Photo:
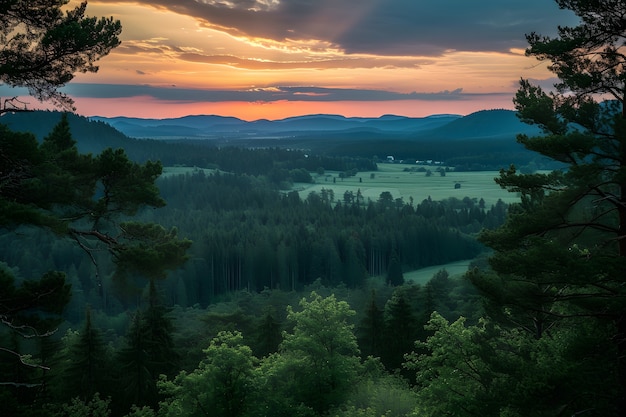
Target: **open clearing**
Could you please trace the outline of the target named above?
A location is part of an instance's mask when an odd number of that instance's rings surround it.
[[[466,272],[472,260],[473,259],[467,259],[444,264],[431,266],[403,273],[403,276],[406,282],[422,285],[424,285],[440,270],[445,269],[448,273],[450,278],[455,278],[459,277]],[[373,279],[385,283],[385,276],[381,275],[382,276],[373,277]]]
[[[427,283],[432,278],[434,274],[443,269],[446,270],[451,278],[464,274],[467,270],[470,264],[471,260],[463,260],[441,265],[432,266],[408,272],[403,274],[405,281],[423,285]]]
[[[391,164],[380,163],[377,171],[358,172],[356,176],[341,179],[338,172],[328,172],[320,176],[313,174],[315,184],[298,183],[294,185],[294,190],[298,191],[302,199],[312,192],[320,193],[322,189],[333,190],[335,200],[342,201],[345,191],[352,191],[355,196],[359,189],[366,200],[377,201],[382,192],[389,191],[394,199],[401,198],[407,203],[413,198],[415,204],[419,203],[430,196],[432,200],[443,200],[453,196],[460,199],[466,197],[478,199],[483,198],[488,208],[500,199],[506,203],[518,202],[519,198],[516,193],[510,193],[500,188],[493,180],[500,174],[495,171],[461,172],[449,171],[444,177],[434,171],[435,167],[426,167],[432,170],[432,175],[428,176],[423,172],[409,172],[404,169],[416,168],[416,165]],[[455,188],[456,183],[460,184],[460,188]]]
[[[478,200],[484,199],[487,208],[492,206],[500,199],[506,203],[518,202],[520,197],[515,193],[510,193],[500,188],[493,180],[500,174],[496,171],[448,172],[443,176],[433,170],[437,167],[430,166],[424,168],[432,170],[432,175],[428,176],[423,172],[406,171],[404,169],[419,168],[414,165],[379,163],[377,171],[368,171],[358,172],[355,177],[340,178],[339,172],[329,171],[322,175],[312,174],[315,183],[295,183],[292,189],[298,191],[301,198],[305,199],[312,192],[321,193],[322,189],[333,190],[335,201],[342,201],[345,191],[351,191],[356,195],[359,189],[365,200],[377,201],[383,191],[387,191],[391,193],[394,199],[402,198],[405,203],[409,203],[411,196],[416,205],[429,197],[435,201],[455,197],[461,199],[467,197]],[[178,167],[164,167],[163,176],[177,175],[202,171],[208,175],[216,170],[193,167]],[[460,184],[460,188],[455,188],[455,184]]]
[[[177,166],[167,166],[163,167],[163,171],[161,176],[164,177],[189,174],[198,173],[201,171],[208,175],[216,171],[215,169],[211,169],[195,167]]]
[[[338,172],[327,172],[323,175],[312,174],[315,181],[313,184],[305,183],[294,184],[293,189],[298,191],[301,198],[306,198],[310,192],[320,193],[322,189],[333,190],[335,201],[342,201],[345,191],[352,191],[355,195],[359,189],[366,200],[377,201],[382,192],[389,191],[394,198],[401,198],[407,203],[412,196],[416,204],[429,197],[434,200],[443,200],[451,197],[462,198],[484,199],[488,208],[500,199],[507,203],[519,202],[519,195],[502,190],[493,180],[500,174],[496,171],[456,172],[451,171],[442,176],[436,171],[429,177],[423,172],[405,172],[405,168],[415,168],[417,165],[389,164],[381,163],[377,171],[358,172],[357,176],[341,179]],[[451,277],[458,276],[466,272],[471,260],[462,260],[446,264],[432,266],[403,273],[405,281],[425,285],[440,269],[445,269]],[[164,167],[163,176],[191,173],[202,171],[208,175],[215,170],[193,167]],[[462,184],[460,188],[455,188],[456,183]]]

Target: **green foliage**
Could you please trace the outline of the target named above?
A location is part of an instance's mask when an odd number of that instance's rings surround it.
[[[340,411],[337,411],[332,414],[333,417],[388,417],[391,415],[387,413],[381,414],[374,409],[370,408],[363,409],[359,409],[353,406],[350,406]]]
[[[396,253],[393,250],[390,260],[387,272],[387,282],[392,286],[396,286],[404,284],[404,279],[402,270],[402,266]]]
[[[130,412],[123,417],[155,417],[156,415],[155,411],[154,410],[150,408],[145,406],[140,408],[136,406],[133,405]]]
[[[179,369],[179,355],[175,349],[172,334],[174,330],[173,325],[168,315],[169,311],[163,304],[157,293],[155,281],[151,279],[147,299],[147,307],[143,310],[139,310],[134,316],[126,335],[126,345],[118,351],[119,373],[117,377],[121,385],[119,396],[124,398],[126,408],[131,405],[157,407],[159,399],[157,387],[157,382],[160,375],[173,376]]]
[[[369,356],[380,357],[385,349],[383,341],[385,326],[383,311],[378,306],[376,300],[376,292],[372,291],[370,300],[366,308],[364,317],[361,320],[358,332],[359,345],[363,356],[365,357]]]
[[[107,54],[120,43],[118,36],[121,32],[121,23],[110,18],[97,18],[85,16],[87,1],[63,13],[61,9],[69,0],[18,0],[16,1],[4,1],[0,6],[0,81],[11,86],[27,87],[31,95],[42,101],[49,101],[58,106],[71,110],[73,102],[69,97],[56,89],[70,82],[76,72],[97,72],[98,68],[94,63]],[[0,109],[0,113],[16,110],[12,107]]]
[[[527,55],[549,63],[549,68],[560,80],[554,92],[547,92],[523,79],[514,100],[521,120],[541,127],[543,135],[532,137],[521,135],[518,139],[525,147],[562,164],[563,169],[547,174],[521,174],[513,167],[502,171],[497,183],[503,188],[521,195],[520,203],[512,206],[506,223],[499,229],[482,233],[480,239],[495,251],[490,263],[492,271],[475,271],[469,276],[486,298],[489,315],[508,329],[526,332],[534,343],[528,348],[536,354],[525,366],[529,369],[539,364],[544,354],[560,365],[558,370],[535,369],[538,385],[566,387],[574,380],[580,393],[601,392],[605,394],[576,395],[572,390],[562,388],[562,414],[623,415],[626,409],[626,313],[624,275],[626,264],[626,149],[624,131],[626,112],[626,61],[621,46],[626,38],[623,27],[624,2],[618,1],[557,0],[559,6],[571,10],[582,19],[576,27],[559,27],[556,38],[529,33]],[[574,326],[602,329],[595,342],[583,337],[577,347],[596,360],[594,352],[599,344],[606,350],[605,360],[595,362],[596,367],[585,383],[568,373],[572,362],[571,350],[557,343],[567,340],[571,343],[577,333]],[[617,377],[598,381],[597,375],[614,375]],[[525,415],[534,414],[543,406],[538,404]]]
[[[189,373],[182,371],[172,382],[164,379],[159,382],[159,389],[167,396],[167,400],[160,404],[160,410],[159,415],[177,417],[204,415],[211,413],[227,417],[243,416],[249,406],[248,398],[252,390],[253,368],[257,360],[252,354],[251,349],[243,344],[243,338],[240,332],[220,332],[217,337],[212,340],[208,348],[204,350],[206,357],[193,372]]]
[[[417,320],[413,307],[409,301],[409,295],[406,288],[399,287],[394,292],[392,296],[385,305],[384,314],[385,325],[383,334],[385,347],[382,352],[381,358],[386,367],[391,370],[401,369],[401,366],[404,360],[404,355],[412,351],[417,335]]]
[[[0,226],[14,228],[23,225],[44,226],[62,236],[70,237],[85,251],[92,261],[96,263],[96,253],[104,248],[112,254],[118,267],[117,274],[138,274],[148,278],[164,278],[167,270],[173,270],[185,262],[187,258],[185,253],[191,244],[187,239],[178,239],[176,229],[167,230],[159,225],[132,222],[116,223],[121,215],[135,215],[139,209],[146,206],[159,207],[165,205],[154,182],[162,170],[160,163],[147,162],[141,165],[130,161],[124,151],[108,149],[95,157],[78,153],[75,143],[70,131],[67,117],[63,116],[50,134],[38,145],[31,135],[16,134],[1,127],[0,142],[3,150],[0,163],[5,164],[0,181]]]
[[[324,298],[313,292],[309,300],[302,299],[300,303],[301,312],[288,307],[288,320],[294,323],[293,333],[284,333],[284,339],[279,353],[271,356],[263,361],[262,371],[264,375],[263,390],[274,393],[271,406],[279,416],[291,409],[295,409],[299,403],[318,413],[327,412],[331,407],[342,403],[351,391],[360,367],[359,352],[352,325],[347,322],[355,313],[345,301],[338,301],[334,295]]]
[[[389,375],[382,367],[381,363],[369,357],[364,364],[366,370],[360,377],[348,399],[337,410],[333,410],[329,415],[336,416],[373,416],[402,417],[410,415],[417,405],[417,398],[413,389],[404,379],[395,375]]]
[[[15,286],[15,278],[12,273],[3,267],[0,267],[0,295],[0,316],[4,323],[16,326],[24,326],[25,333],[32,337],[37,334],[35,328],[28,328],[38,319],[32,315],[40,312],[58,315],[61,314],[70,297],[70,287],[65,281],[65,274],[57,271],[52,271],[45,274],[38,280],[25,280],[19,286]]]
[[[302,202],[295,193],[279,194],[257,178],[220,173],[206,174],[200,172],[162,178],[159,182],[163,195],[168,201],[168,206],[158,211],[160,222],[177,225],[180,231],[194,241],[191,251],[194,266],[185,271],[186,295],[192,294],[201,305],[209,304],[225,293],[246,289],[260,291],[267,287],[300,290],[320,278],[325,285],[335,286],[342,282],[352,288],[360,287],[368,276],[387,275],[394,248],[402,271],[476,256],[483,248],[476,244],[473,234],[482,228],[499,224],[503,220],[505,204],[501,203],[491,209],[479,209],[472,199],[463,200],[453,199],[439,202],[428,200],[412,205],[390,201],[389,210],[378,204],[357,203],[335,207],[334,197],[327,191],[311,194]],[[156,218],[149,212],[149,219]]]
[[[57,363],[52,354],[56,344],[52,338],[62,318],[62,313],[70,298],[70,287],[66,282],[64,273],[53,271],[47,272],[38,280],[17,280],[13,272],[0,263],[0,375],[0,400],[6,413],[19,415],[20,402],[35,402],[39,392],[46,393],[50,384],[50,366]],[[33,347],[33,341],[39,342]]]
[[[112,388],[111,382],[112,372],[110,365],[110,356],[103,339],[101,331],[92,325],[91,309],[87,308],[85,321],[84,325],[71,345],[66,358],[67,363],[64,377],[67,381],[65,385],[72,397],[76,396],[83,400],[91,398],[94,394],[110,392]]]
[[[494,373],[485,362],[485,352],[494,347],[487,344],[499,341],[496,330],[489,326],[487,322],[482,322],[480,326],[466,328],[463,317],[451,324],[434,312],[428,327],[434,334],[425,342],[420,345],[428,350],[427,354],[412,354],[407,356],[406,368],[416,370],[418,391],[418,406],[415,414],[424,416],[449,415],[498,415],[500,411],[499,398],[492,398],[493,390],[502,386],[506,376]]]
[[[115,262],[118,267],[118,279],[128,274],[133,274],[152,279],[163,279],[167,276],[167,272],[176,269],[188,259],[187,251],[192,242],[186,239],[178,239],[176,227],[166,230],[163,226],[156,224],[144,224],[136,222],[125,222],[120,225],[122,236],[128,243],[116,250]]]
[[[272,308],[268,308],[263,316],[259,318],[259,321],[256,327],[257,331],[256,337],[258,349],[257,356],[260,357],[264,357],[272,353],[277,351],[282,339],[281,324],[276,318]]]
[[[73,399],[70,403],[66,403],[59,407],[52,407],[58,410],[52,410],[51,417],[110,417],[111,413],[109,407],[111,400],[109,399],[101,399],[99,394],[95,393],[89,400],[83,400],[77,397]]]
[[[103,151],[94,161],[94,173],[101,188],[101,197],[95,201],[93,217],[95,223],[107,215],[120,213],[128,215],[134,215],[140,207],[146,205],[154,207],[161,207],[166,204],[159,196],[159,192],[154,183],[162,171],[161,163],[148,161],[143,166],[129,160],[123,149],[113,150],[109,148]]]
[[[157,378],[153,373],[153,364],[154,360],[151,356],[149,350],[153,347],[147,337],[143,328],[142,316],[139,311],[133,318],[126,336],[127,340],[127,345],[118,352],[117,360],[119,364],[120,393],[120,397],[125,397],[125,403],[132,405],[137,405],[142,406],[146,404],[156,405],[157,397],[157,391],[156,384]]]
[[[585,410],[593,415],[614,415],[615,409],[611,397],[616,390],[609,381],[616,376],[614,369],[605,374],[597,372],[611,362],[613,353],[608,338],[608,328],[581,321],[572,326],[554,328],[549,336],[538,341],[524,331],[505,329],[487,319],[481,319],[476,326],[467,325],[464,317],[450,323],[435,312],[428,325],[433,334],[427,341],[418,343],[416,347],[426,349],[424,354],[413,353],[407,356],[406,367],[415,371],[417,376],[417,404],[414,414],[426,416],[449,415],[462,416],[481,415],[522,416],[532,415],[549,416]]]

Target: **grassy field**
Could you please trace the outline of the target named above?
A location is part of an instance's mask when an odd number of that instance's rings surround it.
[[[405,282],[424,285],[440,270],[445,269],[448,273],[450,278],[459,278],[466,272],[472,260],[471,259],[467,259],[444,264],[431,266],[411,271],[405,271],[403,275]],[[386,276],[382,275],[371,278],[380,285],[385,285]]]
[[[443,176],[433,170],[433,174],[429,177],[423,172],[414,172],[404,171],[405,168],[415,168],[415,165],[392,164],[378,164],[378,171],[371,171],[359,172],[356,176],[341,179],[338,172],[329,171],[322,175],[312,174],[315,183],[296,183],[293,187],[304,200],[312,192],[320,193],[322,189],[333,190],[336,201],[342,201],[345,191],[352,191],[355,195],[359,189],[365,200],[377,201],[382,192],[389,191],[394,199],[402,197],[404,201],[408,203],[411,196],[416,204],[429,197],[434,200],[442,200],[450,197],[484,199],[487,207],[496,203],[499,198],[506,203],[518,202],[518,196],[501,189],[493,180],[499,173],[495,171],[457,172],[452,171]],[[176,175],[202,171],[209,175],[213,170],[194,167],[164,167],[163,176]],[[455,188],[456,183],[460,184],[460,188]]]
[[[445,269],[448,273],[450,277],[456,277],[464,274],[467,270],[471,260],[463,260],[441,265],[437,265],[403,273],[406,282],[407,281],[422,285],[428,282],[433,276],[437,272],[442,269]]]
[[[183,175],[188,173],[191,174],[201,172],[202,170],[207,176],[216,170],[211,169],[201,168],[196,167],[174,166],[167,166],[163,168],[162,176],[164,177],[176,175]]]
[[[498,172],[492,171],[468,172],[448,172],[443,177],[434,171],[432,176],[427,177],[424,172],[405,172],[405,168],[415,167],[415,165],[389,164],[380,164],[377,171],[360,172],[354,177],[341,179],[338,172],[328,172],[321,176],[314,174],[315,184],[301,183],[294,184],[293,189],[298,191],[301,198],[306,198],[310,192],[320,193],[323,188],[332,189],[336,200],[342,200],[344,192],[350,190],[356,195],[359,188],[365,199],[378,200],[380,195],[384,191],[389,191],[395,199],[402,197],[405,202],[409,202],[409,197],[413,197],[415,203],[419,203],[430,196],[434,200],[442,200],[450,197],[484,199],[487,207],[496,203],[498,199],[502,199],[505,203],[518,202],[518,196],[514,193],[509,193],[502,189],[494,182],[494,178],[498,176]],[[419,284],[425,284],[438,271],[445,268],[451,277],[465,273],[471,260],[463,260],[442,265],[433,266],[403,273],[405,280]],[[203,171],[208,175],[214,170],[188,167],[164,167],[163,176],[174,175]],[[455,183],[461,184],[461,188],[455,189]]]
[[[494,178],[498,176],[498,172],[492,171],[468,172],[447,172],[445,176],[440,176],[438,172],[433,172],[432,176],[427,177],[424,172],[404,172],[405,168],[415,167],[415,165],[389,164],[379,164],[377,171],[359,172],[356,176],[343,179],[339,178],[338,172],[327,172],[324,176],[313,175],[315,184],[307,184],[299,183],[294,185],[294,189],[298,191],[302,199],[306,198],[310,192],[320,193],[322,188],[332,189],[336,200],[342,200],[345,192],[349,190],[356,194],[359,189],[366,200],[377,201],[382,191],[389,191],[394,199],[402,197],[405,202],[409,202],[409,198],[413,197],[416,204],[429,197],[434,200],[442,200],[450,197],[484,199],[488,208],[500,198],[506,203],[518,202],[518,195],[503,190],[494,182]],[[460,184],[460,188],[455,189],[455,183]]]

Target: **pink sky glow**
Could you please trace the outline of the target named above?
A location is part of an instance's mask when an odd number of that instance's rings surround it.
[[[213,0],[146,1],[91,0],[87,8],[88,16],[111,16],[123,23],[122,44],[98,62],[100,69],[96,74],[80,74],[63,90],[75,99],[77,113],[88,116],[122,116],[164,118],[195,114],[213,114],[238,117],[245,120],[274,119],[317,113],[370,117],[392,114],[416,117],[445,113],[466,114],[482,109],[513,108],[512,100],[520,78],[528,78],[547,85],[553,81],[546,65],[524,55],[526,32],[553,35],[557,26],[577,23],[572,13],[559,10],[555,2],[543,0],[490,0],[482,2],[459,0],[418,1],[414,0],[302,0],[250,0],[233,2]],[[21,96],[25,93],[0,85],[0,97]],[[24,98],[33,107],[43,107],[31,98]],[[71,0],[70,8],[80,2]]]

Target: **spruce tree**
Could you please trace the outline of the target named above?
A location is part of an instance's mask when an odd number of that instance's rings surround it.
[[[139,310],[133,317],[128,331],[126,335],[126,346],[120,350],[117,356],[117,360],[120,364],[119,369],[119,396],[124,399],[124,407],[130,408],[133,405],[140,406],[149,405],[154,407],[157,403],[157,393],[156,382],[158,378],[153,374],[154,364],[149,352],[151,347],[146,335],[142,321],[143,317]]]
[[[145,406],[156,408],[160,399],[157,388],[157,383],[161,375],[172,376],[179,368],[180,357],[175,348],[172,335],[173,331],[173,324],[168,316],[169,310],[164,304],[157,290],[155,280],[151,280],[148,289],[145,308],[139,309],[133,317],[131,324],[126,335],[126,345],[118,352],[117,359],[120,365],[117,377],[119,381],[125,409],[133,405],[140,407]]]
[[[257,325],[256,342],[256,357],[264,357],[277,351],[281,341],[282,341],[281,324],[276,318],[274,310],[270,305],[266,310],[262,317],[259,320],[259,324]]]
[[[108,352],[100,330],[93,325],[91,308],[87,306],[85,322],[77,338],[69,350],[68,365],[65,372],[65,377],[67,393],[72,398],[77,397],[84,401],[89,400],[97,393],[105,396],[111,389],[111,369]]]
[[[384,313],[378,306],[376,299],[376,292],[372,290],[369,303],[366,308],[364,316],[360,323],[357,334],[359,342],[359,346],[363,357],[371,356],[375,357],[379,357],[383,354],[385,347],[383,343],[385,330]]]
[[[392,286],[398,286],[404,284],[404,278],[402,270],[402,265],[400,261],[396,251],[394,249],[392,252],[387,270],[387,283]]]
[[[416,337],[416,326],[417,322],[413,310],[406,297],[401,287],[394,292],[390,300],[386,303],[384,312],[385,324],[385,339],[384,344],[386,347],[381,358],[385,366],[390,370],[394,370],[401,369],[405,354],[409,353],[413,350]]]

